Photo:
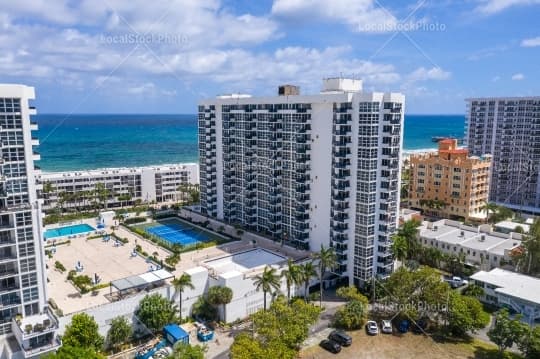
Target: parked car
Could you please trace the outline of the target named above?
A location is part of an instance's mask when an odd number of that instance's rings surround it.
[[[339,353],[341,350],[342,349],[340,344],[332,340],[326,339],[325,339],[321,341],[319,345],[326,350],[335,354]]]
[[[454,276],[452,277],[446,277],[445,279],[451,287],[455,289],[468,284],[468,280],[466,280],[458,276]]]
[[[366,324],[366,330],[369,335],[377,335],[379,330],[378,327],[377,323],[374,321],[368,321]]]
[[[412,331],[416,334],[420,334],[425,333],[426,330],[428,326],[428,322],[427,319],[419,319],[413,326]]]
[[[381,323],[381,332],[387,334],[392,334],[393,330],[392,324],[390,320],[382,320]]]
[[[398,328],[399,332],[404,333],[408,332],[410,325],[410,323],[407,319],[403,320],[399,323],[399,327]]]
[[[342,346],[350,346],[352,343],[352,337],[346,333],[342,331],[334,330],[329,334],[328,339],[329,339],[336,342]]]

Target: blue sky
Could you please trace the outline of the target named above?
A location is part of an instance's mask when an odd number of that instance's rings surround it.
[[[300,84],[303,93],[318,93],[322,78],[342,75],[363,78],[365,90],[404,92],[407,97],[407,113],[464,113],[464,98],[476,96],[503,96],[540,95],[540,27],[538,23],[540,0],[457,0],[421,1],[355,0],[152,0],[18,0],[3,3],[0,9],[0,82],[29,84],[36,87],[36,105],[40,113],[195,113],[197,100],[223,93],[238,92],[264,95],[275,94],[278,83]]]

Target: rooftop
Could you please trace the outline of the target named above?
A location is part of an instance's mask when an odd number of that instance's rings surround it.
[[[487,283],[497,287],[496,292],[506,295],[525,300],[540,305],[540,279],[525,275],[498,268],[495,268],[489,272],[481,271],[471,276],[472,279]]]
[[[491,251],[504,256],[504,249],[511,249],[521,244],[521,236],[515,233],[509,234],[490,232],[487,227],[471,227],[463,225],[458,222],[446,220],[442,220],[435,222],[423,222],[419,232],[420,237],[427,239],[432,239],[453,245],[456,244],[476,250],[481,251]]]
[[[140,173],[144,170],[153,170],[157,171],[170,170],[177,170],[182,169],[189,170],[199,165],[196,163],[181,163],[179,164],[167,164],[152,166],[130,167],[106,168],[91,170],[74,171],[54,172],[43,172],[37,178],[44,179],[55,179],[65,177],[78,177],[102,175],[123,174],[127,174]]]
[[[225,274],[229,272],[233,272],[246,273],[255,269],[263,267],[267,265],[272,265],[280,263],[286,260],[288,257],[283,256],[262,248],[258,248],[242,252],[241,252],[210,260],[204,262],[204,265],[212,269],[219,274]]]
[[[515,230],[518,226],[523,228],[524,232],[528,234],[530,227],[531,226],[527,224],[510,221],[502,221],[497,223],[493,226],[500,228],[511,231]]]

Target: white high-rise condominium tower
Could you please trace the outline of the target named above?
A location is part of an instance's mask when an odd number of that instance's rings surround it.
[[[465,139],[470,153],[476,155],[489,154],[493,155],[491,172],[490,201],[516,210],[540,214],[540,97],[509,97],[507,98],[475,98],[467,99],[468,113]]]
[[[393,261],[390,249],[390,238],[397,226],[404,103],[404,95],[397,93],[363,93],[361,81],[341,78],[324,79],[322,93],[313,95],[300,95],[297,87],[288,85],[279,87],[279,96],[265,97],[253,97],[246,95],[228,95],[202,101],[199,105],[199,140],[201,199],[201,211],[210,216],[266,235],[278,241],[283,241],[299,248],[320,249],[321,245],[335,247],[340,265],[335,272],[360,286],[376,275],[385,276],[393,271]]]
[[[37,125],[30,122],[30,115],[35,114],[35,109],[29,105],[29,100],[34,99],[34,88],[21,85],[0,85],[0,145],[2,156],[0,160],[0,358],[29,358],[55,349],[61,344],[55,335],[59,324],[47,308],[46,289],[46,279],[42,233],[40,204],[37,197],[35,173],[38,169],[34,164],[34,160],[39,160],[39,155],[34,151],[39,141],[32,137],[32,131],[37,130]]]

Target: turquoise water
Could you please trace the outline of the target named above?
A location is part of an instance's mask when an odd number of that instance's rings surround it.
[[[162,222],[158,225],[144,229],[149,233],[157,236],[168,242],[175,244],[180,244],[184,246],[191,245],[201,242],[208,241],[209,237],[199,230],[194,230],[193,228],[182,225],[179,221],[170,221],[166,222]]]
[[[96,229],[87,224],[76,224],[78,225],[73,225],[51,229],[46,230],[44,236],[45,239],[52,239],[52,238],[68,236],[83,233],[91,232]]]
[[[46,171],[62,171],[117,167],[139,166],[198,161],[197,115],[116,115],[83,115],[41,114],[34,117],[39,126],[38,136],[40,140],[41,168]],[[431,141],[432,136],[448,136],[463,137],[465,116],[461,115],[405,115],[404,148],[407,151],[435,148],[436,144]]]

